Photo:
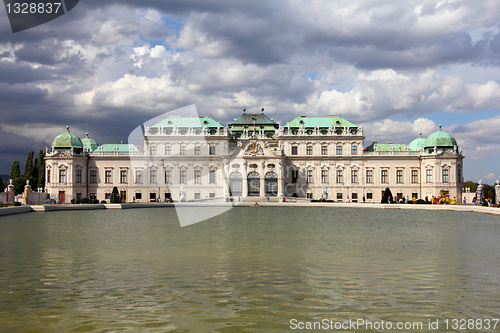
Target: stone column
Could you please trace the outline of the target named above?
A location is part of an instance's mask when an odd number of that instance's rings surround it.
[[[265,189],[265,171],[264,169],[260,175],[260,196],[266,196]]]
[[[247,177],[248,173],[247,167],[247,163],[245,160],[243,163],[242,186],[242,197],[244,198],[248,196],[248,181]]]
[[[25,188],[24,186],[23,201],[24,205],[28,205],[30,201],[29,200],[29,196],[31,192],[32,192],[31,187],[29,184],[29,180],[27,180],[26,183]]]
[[[477,198],[477,204],[482,205],[483,201],[483,187],[482,182],[483,181],[479,180],[479,186],[478,184],[476,192]]]
[[[495,190],[495,196],[496,204],[500,204],[500,180],[497,180],[496,183],[495,188],[494,186]]]
[[[9,184],[6,189],[6,194],[5,203],[8,204],[13,204],[15,200],[15,186],[13,185],[13,181],[11,178],[9,181]]]

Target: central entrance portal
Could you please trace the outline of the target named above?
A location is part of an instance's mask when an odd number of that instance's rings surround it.
[[[265,176],[265,191],[266,196],[277,196],[278,192],[278,177],[276,173],[274,172],[268,172]]]
[[[256,172],[252,172],[248,174],[247,178],[248,178],[247,182],[248,186],[248,196],[260,196],[260,175]]]
[[[237,172],[232,172],[230,175],[229,181],[230,191],[230,196],[242,196],[242,189],[243,191],[242,184],[242,177],[241,173]]]

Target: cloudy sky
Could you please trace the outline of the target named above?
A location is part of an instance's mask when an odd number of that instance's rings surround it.
[[[500,0],[437,0],[312,0],[306,1],[286,0],[246,1],[202,0],[81,0],[78,6],[64,16],[43,25],[13,34],[5,10],[0,8],[0,174],[8,174],[13,159],[19,159],[23,167],[27,150],[44,149],[69,124],[71,131],[84,138],[86,130],[99,144],[126,141],[131,130],[154,116],[194,103],[200,114],[208,114],[225,124],[240,115],[244,105],[250,113],[264,107],[268,115],[283,124],[297,114],[315,116],[338,114],[365,129],[365,147],[373,141],[409,143],[422,132],[425,137],[437,130],[438,125],[455,136],[465,155],[465,179],[493,184],[500,174]]]

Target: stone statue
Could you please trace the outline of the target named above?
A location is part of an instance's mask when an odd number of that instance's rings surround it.
[[[186,193],[183,186],[181,186],[180,191],[180,197],[179,202],[185,202],[186,200]]]
[[[322,190],[321,195],[323,200],[327,200],[328,195],[327,193],[327,189],[325,186]]]

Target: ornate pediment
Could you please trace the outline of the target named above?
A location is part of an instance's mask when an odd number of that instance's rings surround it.
[[[253,140],[249,142],[245,150],[244,149],[244,154],[247,155],[255,156],[260,155],[264,155],[264,151],[260,143],[255,140]]]
[[[69,158],[73,158],[72,154],[70,152],[66,151],[58,151],[49,156],[51,157],[60,159]]]
[[[442,153],[439,156],[439,157],[444,158],[456,158],[458,154],[446,151]]]

